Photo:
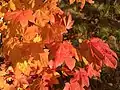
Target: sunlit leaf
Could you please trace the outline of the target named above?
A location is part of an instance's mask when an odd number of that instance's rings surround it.
[[[21,22],[19,23],[23,26],[21,27],[24,27],[28,25],[28,21],[34,22],[34,16],[32,15],[33,11],[31,10],[18,10],[20,11],[16,10],[18,11],[8,12],[6,13],[4,18],[6,19],[4,20],[11,20],[13,24],[16,23]]]

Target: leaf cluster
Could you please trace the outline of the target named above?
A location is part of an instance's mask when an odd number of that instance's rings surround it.
[[[100,79],[100,73],[103,67],[109,67],[115,69],[117,66],[117,61],[118,57],[114,51],[110,49],[109,45],[104,41],[98,37],[105,39],[108,35],[107,34],[103,35],[101,31],[112,31],[108,27],[109,17],[113,18],[111,11],[112,6],[110,6],[110,1],[106,4],[99,1],[95,1],[95,3],[91,0],[71,0],[67,1],[61,0],[63,1],[57,0],[45,0],[41,1],[37,0],[1,0],[0,13],[1,18],[0,27],[0,31],[3,36],[1,42],[3,45],[1,48],[2,55],[4,59],[0,65],[0,90],[52,90],[85,90],[90,88],[89,78],[95,78]],[[114,45],[117,40],[113,35],[108,39],[114,39]],[[102,28],[104,30],[99,30]]]

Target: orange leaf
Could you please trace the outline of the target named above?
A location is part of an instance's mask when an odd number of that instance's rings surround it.
[[[66,29],[71,29],[74,22],[72,19],[72,17],[70,13],[68,13],[68,17],[64,16],[66,17],[63,17],[63,21],[66,27]]]
[[[38,27],[36,26],[30,26],[32,27],[27,27],[27,29],[25,31],[23,35],[23,39],[25,42],[29,42],[34,39],[34,38],[37,34],[38,30]]]
[[[71,70],[75,67],[75,63],[76,63],[75,59],[71,58],[66,58],[65,61],[66,64],[69,68]]]
[[[70,42],[64,41],[63,43],[59,43],[51,45],[50,50],[51,50],[50,54],[54,57],[55,61],[54,60],[55,67],[57,67],[61,65],[61,63],[62,65],[64,61],[65,63],[68,67],[68,68],[72,70],[73,69],[75,65],[75,61],[72,57],[76,55],[76,51],[75,51],[73,46],[72,46]],[[51,67],[53,67],[52,65]],[[53,66],[53,63],[52,64]]]
[[[13,24],[16,23],[20,22],[21,26],[24,27],[28,25],[28,21],[34,22],[34,18],[32,14],[34,12],[31,10],[26,10],[22,11],[24,10],[18,10],[20,11],[8,12],[6,13],[4,18],[6,19],[4,20],[11,20]]]
[[[62,25],[55,24],[51,25],[47,24],[44,28],[41,28],[41,34],[42,40],[46,43],[50,43],[54,41],[59,42],[57,41],[62,41],[63,37],[63,35],[62,35],[66,30],[64,26]]]
[[[34,14],[34,16],[36,20],[36,24],[42,27],[43,27],[49,22],[49,18],[48,14],[49,16],[49,11],[47,10],[42,10],[41,9],[37,10]]]
[[[86,1],[87,2],[91,4],[95,2],[93,0],[69,0],[70,4],[73,4],[75,1],[78,2],[76,3],[81,2],[81,4],[80,8],[82,9],[84,6]]]

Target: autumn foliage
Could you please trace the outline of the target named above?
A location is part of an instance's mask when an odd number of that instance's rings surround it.
[[[0,17],[3,17],[4,20],[1,23],[0,29],[4,36],[2,39],[3,43],[3,50],[4,62],[1,66],[0,77],[0,90],[87,90],[90,88],[89,79],[95,77],[99,80],[101,69],[106,66],[113,68],[116,68],[117,64],[117,57],[116,53],[109,48],[108,44],[99,38],[94,37],[87,40],[80,42],[78,47],[73,46],[70,40],[64,40],[63,34],[67,33],[73,27],[74,21],[70,12],[66,13],[59,8],[57,4],[61,2],[57,0],[2,0],[3,6],[0,7]],[[69,0],[70,4],[81,2],[80,9],[84,8],[85,2],[87,2],[91,4],[95,2],[91,0]]]

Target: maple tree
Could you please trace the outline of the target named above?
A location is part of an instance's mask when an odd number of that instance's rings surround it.
[[[0,28],[1,32],[5,32],[5,36],[2,38],[3,44],[3,50],[4,62],[1,66],[0,77],[1,81],[0,82],[0,90],[52,90],[61,90],[59,89],[68,90],[84,90],[90,88],[89,79],[96,76],[99,80],[101,69],[106,66],[113,68],[116,68],[117,64],[117,56],[115,52],[110,49],[108,45],[104,41],[99,38],[91,38],[87,40],[83,40],[77,48],[73,46],[70,40],[65,40],[63,34],[64,34],[71,30],[74,23],[74,21],[70,12],[66,13],[58,7],[59,0],[4,0],[2,2],[3,6],[0,7],[0,16],[4,18],[1,23],[2,25]],[[80,8],[82,9],[87,1],[89,3],[91,4],[95,2],[92,0],[69,0],[70,4],[81,2]]]

